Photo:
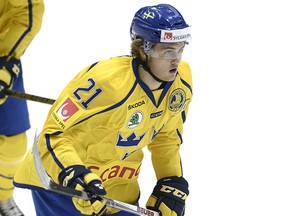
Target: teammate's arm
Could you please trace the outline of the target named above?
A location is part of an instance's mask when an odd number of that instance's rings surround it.
[[[40,30],[42,21],[42,17],[44,12],[44,5],[43,0],[33,0],[29,1],[25,0],[11,0],[7,1],[3,1],[0,5],[0,12],[3,11],[3,16],[1,16],[0,31],[0,101],[0,105],[6,101],[7,97],[4,90],[13,88],[13,83],[17,78],[22,71],[21,63],[20,58],[35,36]]]
[[[40,30],[42,22],[42,18],[44,13],[44,4],[43,0],[8,0],[10,1],[3,1],[8,3],[4,4],[1,4],[3,11],[10,11],[3,15],[1,22],[0,28],[2,37],[0,37],[0,56],[2,57],[6,56],[8,61],[12,57],[19,59],[27,48],[33,39]]]

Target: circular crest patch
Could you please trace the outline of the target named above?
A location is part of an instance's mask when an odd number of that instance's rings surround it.
[[[179,88],[175,90],[174,90],[170,96],[169,99],[169,110],[173,112],[177,112],[181,110],[182,110],[183,106],[185,103],[186,99],[186,95],[184,90],[180,88]]]

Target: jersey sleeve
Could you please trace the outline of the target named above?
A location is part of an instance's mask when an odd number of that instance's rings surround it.
[[[133,80],[127,76],[127,82],[120,82],[124,79],[122,75],[114,76],[114,71],[119,70],[125,74],[130,66],[130,58],[124,59],[125,62],[122,71],[121,69],[122,61],[117,59],[101,61],[85,68],[72,79],[64,89],[51,108],[48,115],[39,139],[39,149],[42,154],[43,163],[47,171],[54,181],[58,182],[58,174],[64,169],[72,165],[84,165],[85,163],[87,149],[91,148],[90,143],[97,139],[98,134],[95,134],[95,128],[103,128],[107,123],[107,119],[100,117],[100,113],[107,111],[116,103],[120,101],[126,95],[128,90],[123,90],[123,92],[119,92],[119,89],[129,89],[129,86],[133,84]],[[82,137],[87,137],[88,132],[93,138],[86,140]],[[120,83],[119,85],[115,83]]]
[[[159,179],[170,176],[179,176],[179,177],[183,175],[180,152],[180,147],[183,142],[182,138],[183,132],[183,127],[187,117],[189,108],[189,104],[191,103],[193,94],[192,87],[192,73],[188,63],[182,62],[179,67],[179,71],[183,85],[183,88],[188,96],[187,104],[186,104],[181,112],[174,116],[170,118],[154,139],[148,146],[149,151],[151,152],[152,162],[157,179]]]
[[[20,58],[35,36],[40,30],[42,23],[42,19],[44,11],[44,5],[43,0],[4,0],[0,4],[0,14],[2,11],[2,15],[0,25],[0,56],[6,56],[13,57],[17,59]]]
[[[152,162],[157,179],[158,179],[170,176],[182,176],[182,172],[180,152],[180,146],[182,143],[183,125],[183,121],[181,115],[177,115],[179,116],[172,118],[157,135],[153,141],[148,146],[148,148],[151,153]]]
[[[47,172],[54,181],[58,183],[58,176],[61,171],[71,165],[84,165],[84,164],[74,146],[76,134],[80,133],[81,127],[73,127],[77,122],[81,121],[83,114],[89,112],[79,104],[79,102],[73,93],[73,91],[82,85],[83,80],[87,75],[90,65],[82,70],[79,74],[77,74],[63,90],[49,111],[42,131],[39,137],[39,150],[41,153],[43,164]]]

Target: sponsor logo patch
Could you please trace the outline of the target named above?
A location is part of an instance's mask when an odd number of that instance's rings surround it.
[[[132,129],[136,127],[143,121],[144,117],[143,113],[141,111],[138,111],[134,112],[131,116],[128,121],[127,126],[128,129]]]
[[[163,110],[161,110],[161,111],[153,113],[150,114],[150,117],[151,119],[161,116],[163,112]]]
[[[58,125],[60,127],[64,130],[68,127],[79,117],[80,109],[69,97],[68,95],[67,97],[62,100],[58,103],[60,104],[56,106],[52,113],[52,116],[55,121]]]
[[[133,179],[137,179],[140,172],[140,170],[141,164],[130,163],[126,162],[127,163],[123,164],[119,162],[113,162],[106,165],[101,166],[95,165],[91,165],[87,167],[93,172],[97,174],[98,174],[102,181],[103,182],[109,181],[109,180],[117,178],[120,179],[125,179],[129,180]]]
[[[128,110],[139,107],[145,104],[145,101],[143,100],[136,103],[132,104],[129,104],[128,109]]]
[[[70,98],[67,98],[60,107],[57,111],[58,116],[65,122],[74,114],[80,109],[74,104]]]
[[[191,27],[187,27],[187,28],[175,30],[163,30],[161,31],[161,35],[160,42],[167,43],[174,43],[183,42],[191,40]]]

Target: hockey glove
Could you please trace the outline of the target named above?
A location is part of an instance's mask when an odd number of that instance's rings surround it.
[[[106,202],[100,197],[106,195],[106,192],[99,176],[93,173],[88,169],[84,166],[80,165],[74,165],[76,166],[71,166],[62,171],[59,175],[59,181],[62,185],[75,188],[76,190],[85,191],[92,197],[90,200],[86,200],[78,198],[73,197],[72,200],[75,206],[82,214],[87,215],[95,215],[99,216],[103,215],[106,211],[107,207],[106,206]]]
[[[8,89],[12,89],[13,84],[14,80],[18,77],[19,74],[21,69],[21,65],[20,60],[18,60],[12,57],[9,61],[6,61],[7,57],[0,57],[0,105],[4,103],[6,101],[7,97],[6,93],[5,95],[5,90]]]
[[[149,198],[146,205],[148,209],[160,212],[161,216],[183,216],[185,212],[185,201],[189,193],[188,186],[188,182],[182,177],[172,176],[174,177],[169,177],[158,180],[157,184],[154,188],[152,195]]]

